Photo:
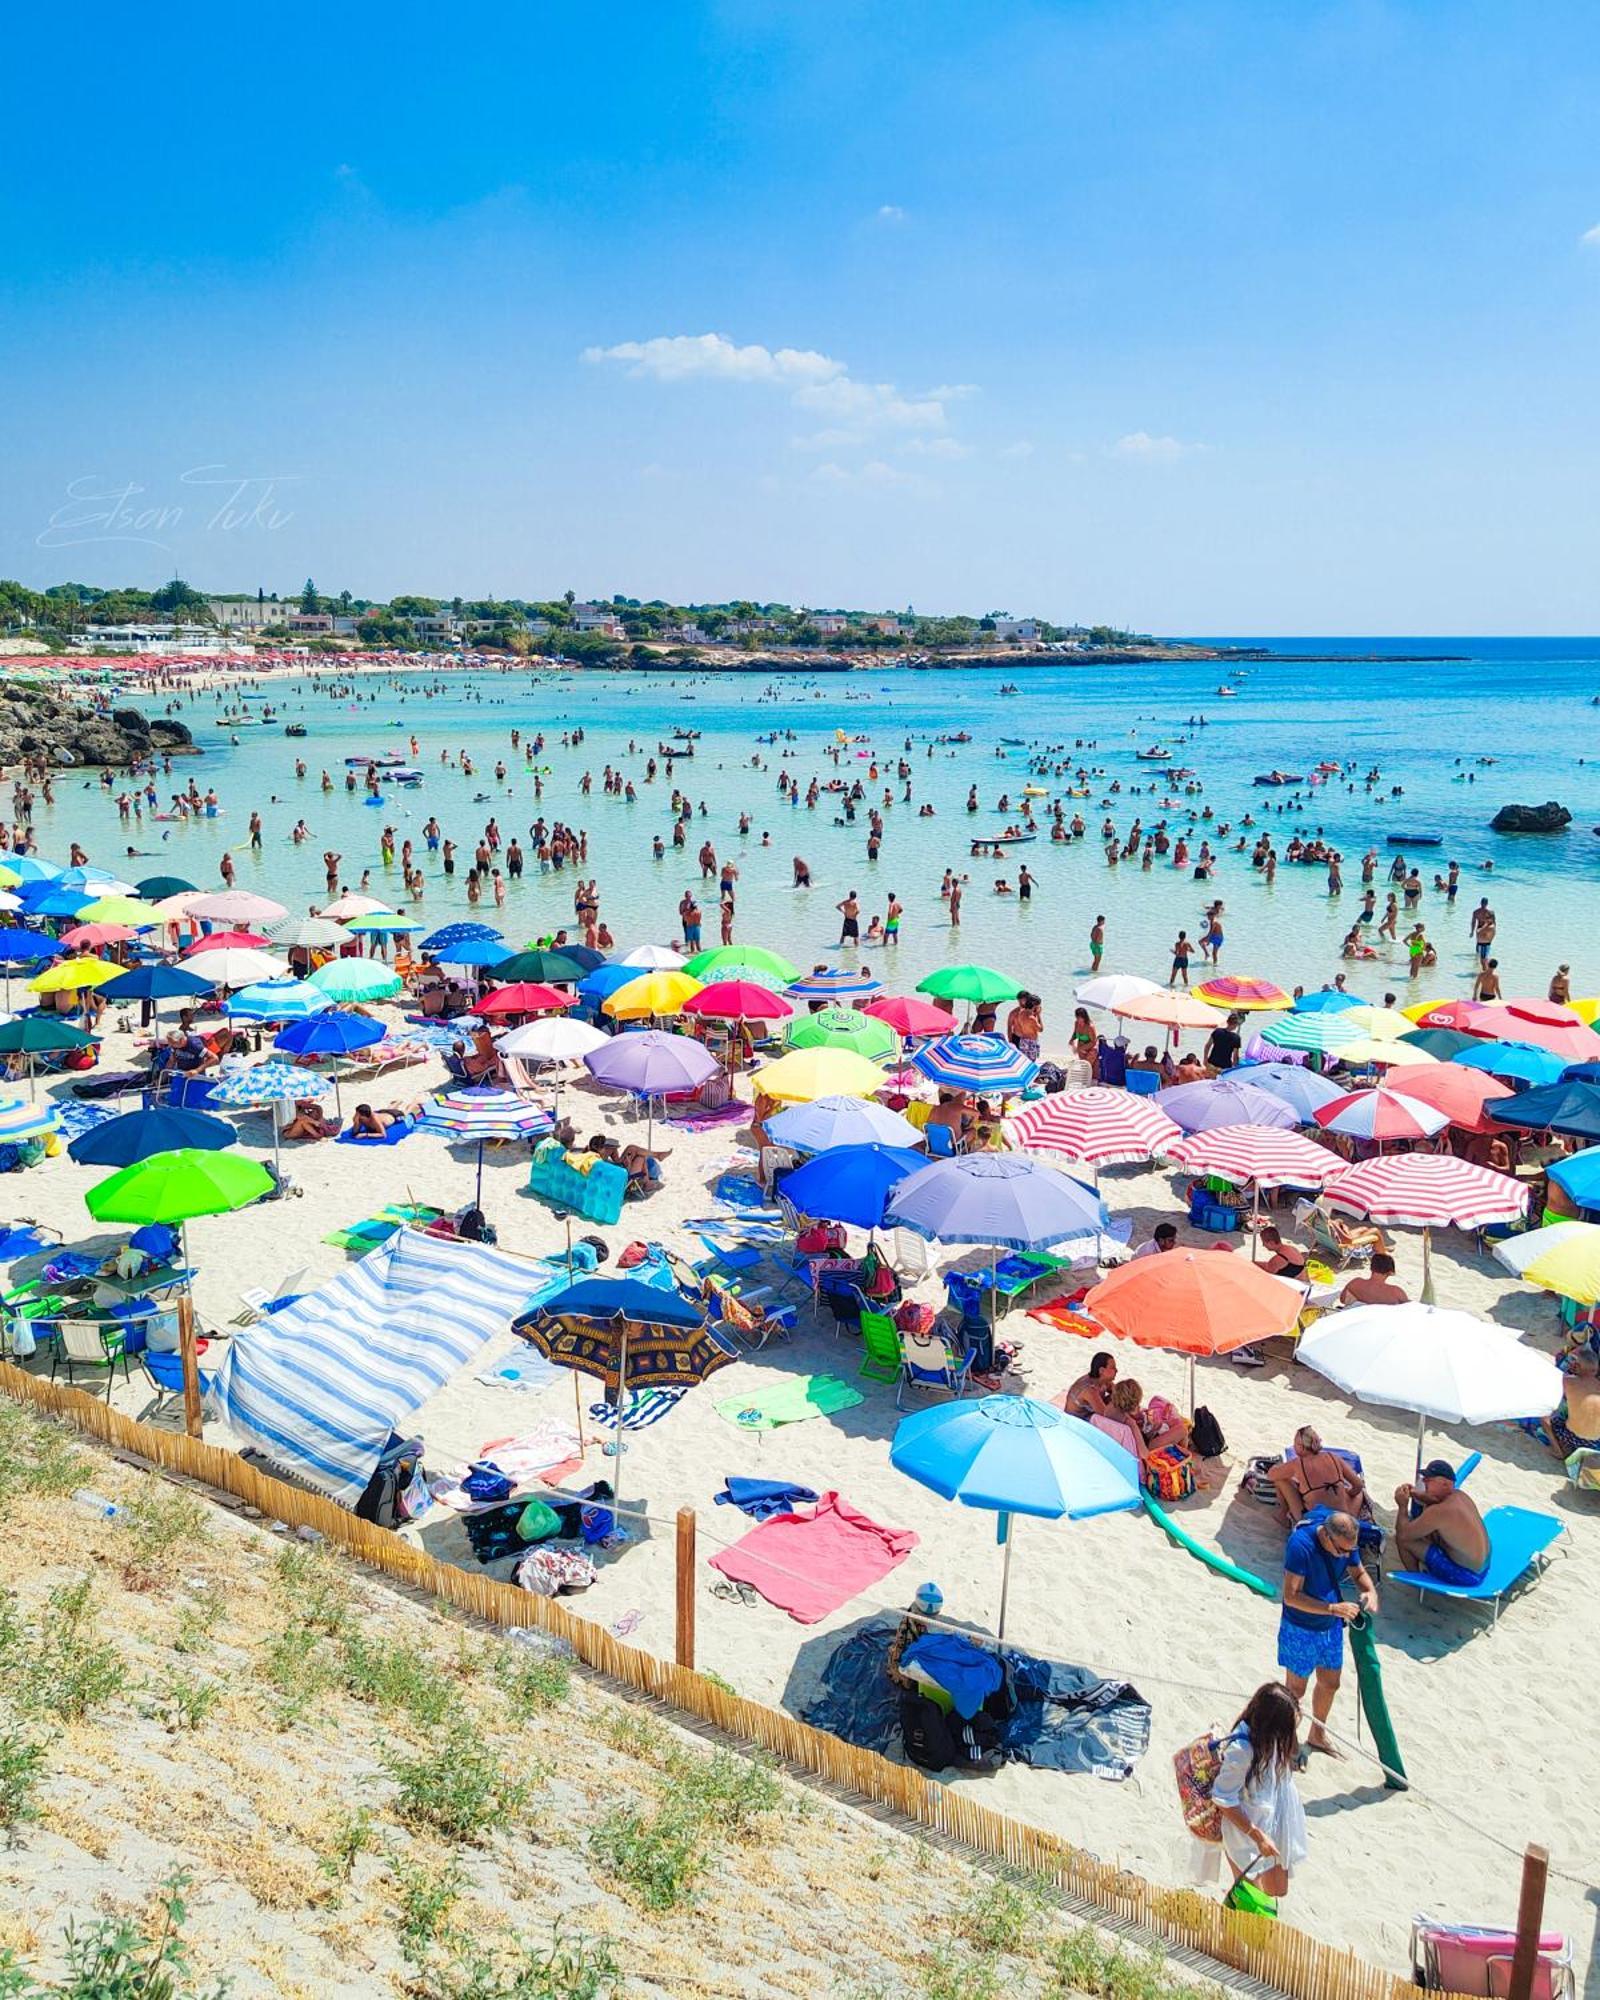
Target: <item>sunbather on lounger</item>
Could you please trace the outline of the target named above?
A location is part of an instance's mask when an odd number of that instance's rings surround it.
[[[1566,1381],[1563,1399],[1556,1411],[1539,1426],[1541,1434],[1563,1461],[1579,1450],[1600,1448],[1600,1360],[1590,1347],[1574,1349],[1561,1363]]]
[[[1318,1432],[1311,1426],[1302,1426],[1294,1435],[1294,1455],[1271,1468],[1268,1476],[1292,1528],[1311,1509],[1322,1507],[1349,1513],[1359,1521],[1371,1508],[1361,1475],[1344,1459],[1325,1448]]]
[[[1420,1569],[1446,1583],[1466,1587],[1482,1582],[1490,1561],[1490,1542],[1480,1512],[1471,1498],[1457,1489],[1455,1468],[1445,1460],[1433,1460],[1422,1469],[1420,1486],[1404,1483],[1394,1493],[1397,1510],[1396,1541],[1400,1566],[1414,1570]]]

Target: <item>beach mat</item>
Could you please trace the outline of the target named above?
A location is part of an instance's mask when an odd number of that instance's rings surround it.
[[[382,1136],[359,1134],[347,1128],[336,1135],[335,1144],[378,1147],[388,1147],[396,1145],[411,1135],[415,1128],[411,1119],[402,1119],[388,1126]]]
[[[863,1395],[839,1378],[827,1374],[790,1378],[744,1395],[726,1398],[716,1404],[717,1414],[741,1430],[768,1431],[790,1423],[831,1415],[864,1402]]]
[[[588,1415],[601,1429],[634,1431],[649,1427],[671,1413],[685,1393],[685,1389],[663,1387],[630,1392],[619,1422],[617,1407],[603,1400],[588,1407]]]
[[[776,1515],[753,1528],[735,1544],[710,1559],[710,1566],[735,1583],[746,1583],[800,1624],[815,1624],[893,1572],[919,1544],[915,1531],[889,1528],[856,1509],[834,1492],[827,1492],[807,1511]]]
[[[564,1372],[521,1341],[516,1341],[514,1349],[488,1361],[476,1374],[475,1380],[489,1386],[510,1388],[521,1391],[537,1391],[556,1381]]]

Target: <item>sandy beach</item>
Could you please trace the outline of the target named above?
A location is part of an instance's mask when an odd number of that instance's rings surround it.
[[[1303,1781],[1312,1852],[1285,1912],[1301,1926],[1398,1968],[1414,1912],[1430,1908],[1469,1921],[1510,1921],[1521,1845],[1538,1838],[1553,1850],[1549,1919],[1588,1952],[1594,1854],[1600,1851],[1600,1773],[1585,1676],[1572,1665],[1590,1618],[1600,1536],[1592,1498],[1567,1488],[1557,1461],[1512,1426],[1429,1437],[1452,1457],[1484,1451],[1472,1490],[1482,1508],[1505,1501],[1556,1512],[1569,1530],[1547,1574],[1515,1594],[1492,1633],[1485,1614],[1387,1589],[1379,1628],[1387,1695],[1413,1789],[1387,1793],[1358,1731],[1352,1676],[1333,1714],[1344,1760],[1314,1759]],[[654,1426],[629,1436],[623,1490],[638,1542],[602,1559],[599,1581],[577,1608],[665,1654],[673,1642],[673,1515],[686,1504],[700,1514],[699,1662],[753,1697],[801,1707],[833,1642],[869,1613],[903,1606],[924,1578],[939,1583],[949,1617],[993,1629],[1000,1579],[992,1516],[947,1505],[889,1468],[895,1391],[863,1381],[859,1407],[753,1438],[716,1415],[716,1401],[803,1372],[857,1379],[859,1343],[803,1309],[796,1337],[727,1367]],[[1152,1742],[1133,1779],[1120,1785],[1020,1767],[954,1781],[1158,1882],[1186,1882],[1191,1859],[1172,1788],[1170,1756],[1211,1723],[1229,1723],[1253,1688],[1274,1676],[1275,1608],[1173,1548],[1141,1514],[1070,1523],[1022,1522],[1015,1549],[1008,1639],[1032,1651],[1133,1682],[1154,1708]],[[315,1286],[346,1263],[322,1235],[398,1199],[459,1206],[473,1193],[473,1154],[421,1133],[388,1151],[316,1143],[284,1149],[300,1195],[190,1226],[202,1325],[226,1333],[244,1289],[273,1287],[302,1266]],[[1319,1378],[1279,1357],[1257,1372],[1201,1363],[1198,1393],[1227,1434],[1228,1456],[1210,1467],[1211,1487],[1176,1509],[1192,1534],[1275,1583],[1283,1540],[1270,1511],[1243,1492],[1238,1473],[1251,1453],[1281,1450],[1301,1421],[1361,1455],[1380,1510],[1412,1466],[1414,1421],[1395,1411],[1350,1405]],[[747,1524],[711,1499],[730,1472],[785,1478],[839,1494],[879,1522],[917,1533],[919,1545],[891,1577],[816,1626],[798,1626],[777,1608],[718,1600],[705,1561]],[[573,1377],[528,1393],[477,1381],[477,1370],[513,1346],[506,1334],[423,1408],[411,1427],[425,1436],[430,1473],[465,1465],[486,1441],[575,1415]],[[707,1213],[716,1174],[743,1161],[741,1127],[733,1123],[674,1134],[663,1187],[602,1234],[614,1253],[634,1237],[701,1255],[686,1219]],[[1516,1284],[1454,1232],[1434,1246],[1438,1301],[1495,1318],[1552,1351],[1558,1330],[1554,1301]],[[525,1193],[527,1148],[489,1149],[484,1204],[504,1246],[536,1256],[561,1248],[565,1226]],[[82,1196],[100,1175],[60,1156],[11,1181],[10,1212],[56,1226],[71,1243],[114,1240],[88,1223]],[[1007,1387],[1048,1399],[1084,1369],[1086,1344],[1018,1311],[1003,1326],[1023,1351]],[[1124,1168],[1103,1177],[1112,1214],[1132,1216],[1135,1241],[1179,1213],[1174,1179]],[[580,1088],[562,1099],[580,1132],[634,1133],[633,1114],[618,1098]],[[1182,1401],[1186,1366],[1176,1355],[1126,1349],[1118,1360],[1147,1390]],[[459,1522],[439,1508],[410,1528],[433,1553],[472,1562]],[[443,1079],[433,1063],[345,1094],[401,1104]],[[1414,1296],[1420,1277],[1418,1239],[1398,1231],[1399,1276]],[[597,1430],[586,1422],[585,1478],[613,1475]],[[150,1403],[138,1376],[112,1398],[132,1415]],[[265,1117],[240,1118],[245,1150],[265,1152]],[[111,1035],[104,1061],[128,1061],[128,1040]],[[915,1293],[936,1301],[942,1288],[930,1278]]]

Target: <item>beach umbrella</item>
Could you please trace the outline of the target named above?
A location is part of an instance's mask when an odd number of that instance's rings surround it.
[[[277,901],[248,890],[231,889],[194,897],[189,901],[188,914],[204,920],[243,925],[257,925],[282,919],[289,914],[286,907]]]
[[[605,964],[586,974],[576,987],[579,1000],[587,1006],[598,1008],[603,1000],[633,981],[639,976],[634,968]]]
[[[422,931],[426,927],[421,920],[389,912],[379,912],[346,920],[342,928],[348,933],[362,935],[404,935]]]
[[[757,1071],[754,1085],[759,1094],[784,1102],[801,1102],[827,1096],[852,1095],[862,1097],[874,1096],[888,1081],[883,1069],[848,1050],[826,1048],[796,1049]]]
[[[1266,1189],[1284,1186],[1317,1189],[1344,1170],[1348,1163],[1331,1150],[1295,1132],[1248,1125],[1209,1128],[1184,1138],[1170,1150],[1170,1159],[1193,1173],[1217,1175],[1238,1185]]]
[[[682,971],[667,969],[645,972],[616,990],[603,1001],[601,1011],[618,1020],[670,1017],[681,1011],[687,1001],[703,990],[698,981]]]
[[[1289,1062],[1268,1061],[1240,1065],[1223,1073],[1222,1080],[1249,1085],[1281,1100],[1294,1112],[1298,1123],[1310,1124],[1317,1110],[1345,1094],[1343,1087],[1313,1071]]]
[[[612,1038],[585,1022],[553,1015],[513,1028],[498,1038],[497,1046],[504,1055],[538,1063],[551,1063],[576,1060],[610,1045]]]
[[[29,989],[40,994],[77,993],[96,988],[118,978],[125,968],[98,958],[66,957],[57,961],[27,982]]]
[[[567,942],[559,946],[559,955],[569,959],[587,973],[596,969],[608,962],[605,955],[595,948],[582,944]]]
[[[501,957],[505,956],[502,933],[494,927],[483,923],[469,920],[449,923],[435,930],[422,940],[420,948],[434,955],[441,955],[445,949],[466,942],[502,942]]]
[[[1525,1042],[1489,1041],[1460,1051],[1448,1059],[1453,1063],[1516,1083],[1540,1086],[1557,1083],[1567,1067],[1567,1059],[1550,1051]]]
[[[1363,1002],[1353,1008],[1342,1011],[1337,1017],[1341,1025],[1352,1027],[1352,1033],[1364,1039],[1383,1042],[1400,1040],[1413,1031],[1413,1024],[1398,1009],[1382,1007]]]
[[[195,885],[183,878],[172,875],[153,875],[138,882],[135,886],[137,895],[147,902],[153,904],[175,895],[200,893]]]
[[[923,1134],[902,1115],[873,1100],[841,1095],[820,1097],[812,1101],[790,1105],[766,1120],[766,1128],[773,1141],[800,1153],[817,1154],[842,1146],[876,1145],[912,1149],[923,1146]]]
[[[835,1147],[815,1155],[786,1176],[783,1185],[784,1199],[804,1216],[852,1225],[874,1232],[884,1224],[885,1211],[894,1190],[907,1176],[928,1166],[927,1154],[907,1148],[870,1143]]]
[[[1424,1057],[1440,1062],[1446,1062],[1465,1049],[1481,1048],[1482,1044],[1475,1038],[1455,1029],[1429,1027],[1410,1030],[1395,1046],[1401,1050],[1416,1050]],[[1413,1056],[1407,1055],[1406,1061],[1416,1060]]]
[[[628,1392],[648,1388],[684,1388],[697,1385],[737,1357],[733,1346],[710,1324],[704,1306],[674,1290],[668,1292],[636,1279],[589,1277],[534,1306],[512,1322],[513,1330],[553,1364],[599,1379],[605,1398],[618,1410],[618,1455],[612,1475],[613,1507],[620,1505],[622,1433],[620,1421]]]
[[[186,967],[215,986],[234,988],[289,977],[289,969],[284,961],[258,949],[247,947],[207,948],[203,947],[184,958]]]
[[[736,978],[718,978],[690,996],[681,1011],[698,1017],[733,1020],[781,1020],[790,1018],[794,1011],[789,1002],[769,988],[754,981]]]
[[[32,916],[50,918],[73,918],[95,900],[94,896],[80,890],[62,888],[53,884],[42,884],[25,888],[18,893],[23,909]]]
[[[1025,1397],[995,1396],[953,1402],[914,1413],[898,1423],[889,1459],[897,1470],[950,1500],[997,1513],[997,1538],[1004,1550],[996,1638],[1004,1637],[1015,1514],[1051,1519],[1084,1519],[1111,1512],[1137,1510],[1143,1503],[1138,1462],[1126,1449],[1088,1423],[1048,1404]]]
[[[239,928],[203,934],[192,941],[179,955],[186,959],[201,951],[231,949],[260,950],[268,944],[265,933]]]
[[[798,978],[785,987],[786,994],[793,999],[832,1001],[866,996],[882,991],[883,982],[875,978],[865,966],[854,972],[844,968],[824,967]]]
[[[1496,1260],[1514,1274],[1587,1308],[1600,1302],[1600,1226],[1569,1218],[1507,1237],[1491,1246]]]
[[[62,935],[62,943],[70,949],[77,950],[89,949],[94,950],[125,943],[137,934],[127,925],[108,922],[77,923]]]
[[[1298,1011],[1291,1012],[1265,1025],[1260,1031],[1260,1040],[1272,1048],[1301,1050],[1310,1053],[1328,1053],[1364,1037],[1364,1030],[1352,1019],[1357,1009],[1303,1013]]]
[[[347,1004],[380,1001],[392,998],[404,990],[404,980],[384,963],[370,959],[353,958],[330,960],[309,975],[310,983],[319,988],[332,1000]]]
[[[1450,1122],[1447,1114],[1424,1101],[1391,1089],[1382,1087],[1353,1091],[1314,1113],[1315,1122],[1323,1129],[1355,1138],[1379,1142],[1431,1137]]]
[[[186,1149],[208,1151],[225,1149],[237,1144],[238,1133],[229,1122],[200,1111],[155,1105],[114,1116],[69,1142],[68,1154],[80,1164],[118,1168],[129,1166],[159,1154]]]
[[[323,918],[341,920],[371,914],[390,912],[389,906],[374,898],[362,894],[346,892],[323,908],[319,913]],[[286,913],[280,909],[277,914],[281,916]]]
[[[484,970],[505,962],[505,942],[498,938],[463,938],[433,955],[443,964],[477,970]]]
[[[1145,1161],[1166,1152],[1183,1138],[1181,1129],[1152,1103],[1123,1089],[1092,1086],[1050,1094],[1028,1105],[1007,1122],[1012,1143],[1026,1149],[1056,1152],[1094,1167]]]
[[[225,1002],[225,1010],[230,1018],[262,1022],[275,1022],[307,1019],[323,1012],[332,1006],[328,996],[308,982],[290,978],[259,982],[234,991]]]
[[[1469,1000],[1455,999],[1442,1002],[1432,1001],[1413,1003],[1399,1010],[1419,1028],[1465,1032],[1469,1030],[1474,1017],[1482,1012],[1485,1003]]]
[[[0,1143],[12,1143],[59,1131],[60,1117],[57,1107],[48,1103],[42,1105],[20,1097],[2,1096],[0,1100]]]
[[[305,949],[338,947],[347,941],[347,933],[342,925],[330,919],[318,916],[289,916],[266,926],[266,938],[280,948],[294,947]]]
[[[1485,1003],[1472,1018],[1470,1032],[1487,1038],[1528,1043],[1564,1057],[1568,1063],[1600,1059],[1600,1034],[1584,1024],[1573,1010],[1561,1004],[1530,1000],[1515,1000],[1504,1003]]]
[[[648,1108],[647,1149],[653,1134],[654,1100],[672,1093],[693,1091],[719,1070],[719,1064],[704,1046],[688,1037],[653,1029],[606,1039],[604,1046],[581,1058],[597,1081],[644,1099]]]
[[[47,933],[25,926],[0,928],[0,966],[4,967],[5,1008],[10,1011],[10,986],[12,967],[35,964],[60,956],[63,946]]]
[[[516,1140],[540,1136],[549,1131],[553,1120],[543,1107],[530,1104],[512,1090],[480,1086],[445,1091],[424,1102],[419,1124],[424,1129],[447,1136],[451,1140],[477,1143],[477,1185],[475,1203],[481,1208],[484,1145],[490,1141]]]
[[[644,971],[669,971],[683,969],[686,963],[684,956],[670,948],[652,944],[646,944],[633,948],[616,962]]]
[[[1154,993],[1124,1001],[1110,1009],[1120,1017],[1166,1027],[1174,1031],[1184,1028],[1215,1028],[1216,1011],[1186,992],[1171,992],[1157,989]]]
[[[226,1151],[184,1148],[143,1159],[113,1174],[87,1192],[86,1204],[95,1220],[140,1224],[162,1223],[180,1228],[183,1265],[189,1267],[186,1222],[200,1216],[234,1211],[273,1192],[274,1183],[263,1164]],[[186,1427],[190,1436],[200,1436],[201,1413],[192,1308],[187,1300],[179,1313],[180,1351],[184,1381]]]
[[[208,1102],[229,1109],[270,1111],[275,1180],[281,1179],[281,1157],[279,1127],[275,1107],[305,1099],[321,1099],[328,1094],[328,1080],[314,1072],[274,1060],[236,1071],[210,1084]]]
[[[125,927],[134,930],[154,927],[159,921],[158,915],[150,904],[131,896],[112,894],[95,898],[77,913],[80,923]]]
[[[1547,1417],[1561,1399],[1564,1379],[1551,1359],[1525,1346],[1505,1329],[1463,1312],[1412,1301],[1401,1305],[1355,1306],[1323,1314],[1300,1338],[1295,1357],[1357,1400],[1417,1414],[1417,1464],[1420,1469],[1427,1422],[1474,1425]]]
[[[1325,1197],[1331,1207],[1364,1217],[1379,1225],[1414,1227],[1423,1229],[1423,1298],[1431,1302],[1430,1231],[1452,1225],[1472,1230],[1517,1222],[1527,1210],[1528,1190],[1508,1176],[1447,1155],[1407,1153],[1376,1157],[1347,1168],[1329,1184]]]
[[[885,1022],[853,1009],[830,1007],[818,1013],[795,1016],[786,1025],[783,1038],[788,1047],[798,1049],[821,1047],[848,1050],[870,1061],[888,1062],[898,1057],[900,1049],[899,1037]]]
[[[1430,1105],[1444,1113],[1451,1124],[1468,1131],[1480,1132],[1493,1129],[1488,1113],[1494,1101],[1512,1096],[1511,1086],[1484,1073],[1449,1062],[1434,1062],[1423,1065],[1390,1067],[1384,1083],[1387,1088]]]
[[[1013,1154],[973,1154],[935,1161],[899,1185],[885,1220],[935,1242],[972,1244],[1021,1252],[1044,1248],[1069,1238],[1107,1232],[1111,1224],[1103,1203],[1095,1192],[1067,1174],[1040,1161]]]
[[[19,912],[24,908],[20,897],[9,891],[0,889],[0,911],[11,912]]]
[[[1593,1084],[1600,1083],[1600,1062],[1584,1062],[1568,1066],[1563,1074],[1566,1081]]]
[[[1190,988],[1191,994],[1214,1008],[1232,1011],[1272,1011],[1286,1009],[1293,1005],[1290,994],[1274,983],[1257,977],[1230,974],[1215,976]]]
[[[1133,1259],[1109,1274],[1084,1295],[1085,1312],[1097,1325],[1139,1346],[1182,1353],[1189,1358],[1189,1404],[1194,1410],[1194,1358],[1229,1352],[1292,1331],[1304,1306],[1304,1289],[1262,1270],[1245,1258],[1208,1249],[1182,1248]]]
[[[585,977],[585,968],[562,951],[533,947],[500,960],[489,969],[496,980],[505,983],[525,981],[559,985],[575,984]]]
[[[1149,1101],[1186,1132],[1198,1132],[1221,1126],[1254,1125],[1287,1131],[1300,1122],[1297,1112],[1278,1095],[1232,1075],[1161,1089]]]
[[[704,949],[685,960],[683,968],[696,978],[708,981],[714,973],[718,979],[752,973],[784,985],[799,977],[798,969],[783,955],[769,948],[753,945],[726,945]]]
[[[1550,1161],[1546,1169],[1548,1178],[1563,1190],[1578,1207],[1585,1209],[1600,1209],[1600,1146],[1585,1149],[1564,1159]]]
[[[144,1001],[156,1002],[166,998],[194,998],[212,991],[214,982],[189,968],[161,963],[150,963],[122,970],[115,979],[107,981],[99,990],[106,1000],[115,1002]]]
[[[1301,1013],[1337,1012],[1348,1010],[1362,1004],[1357,996],[1333,987],[1326,987],[1303,995],[1293,1002],[1294,1012]]]
[[[57,887],[81,891],[91,896],[110,894],[132,894],[132,885],[102,869],[92,866],[75,866],[62,871],[55,879]]]
[[[1409,1036],[1374,1039],[1359,1035],[1356,1040],[1346,1043],[1325,1058],[1333,1065],[1349,1070],[1371,1067],[1411,1066],[1433,1060],[1414,1045]]]
[[[5,867],[14,885],[55,881],[63,872],[62,867],[31,854],[23,854],[15,850],[6,850]]]
[[[901,1037],[940,1035],[949,1032],[952,1022],[950,1013],[931,1002],[912,996],[881,995],[866,1002],[859,1011],[865,1015],[881,1021]]]
[[[982,1034],[949,1034],[921,1044],[908,1058],[912,1067],[939,1087],[971,1092],[1000,1091],[1026,1088],[1038,1073],[1039,1064],[1001,1036]]]
[[[1128,974],[1103,974],[1091,978],[1077,987],[1075,996],[1078,1002],[1088,1007],[1117,1012],[1128,1004],[1153,997],[1163,991],[1156,982],[1140,976]]]
[[[363,1015],[332,1011],[326,997],[313,988],[320,1005],[302,1017],[291,1020],[274,1038],[274,1049],[296,1057],[310,1055],[347,1058],[382,1041],[388,1032],[383,1025]],[[333,1076],[336,1109],[342,1118],[342,1100],[338,1070],[334,1069]]]
[[[917,991],[937,998],[958,999],[973,1004],[995,1003],[1016,998],[1022,989],[1018,983],[995,969],[975,964],[940,967],[917,983]]]
[[[1600,1086],[1568,1078],[1547,1086],[1498,1099],[1488,1109],[1488,1117],[1498,1124],[1536,1131],[1550,1131],[1580,1138],[1588,1142],[1600,1141]]]
[[[482,1018],[516,1015],[536,1015],[567,1010],[575,1004],[573,996],[543,983],[521,981],[496,989],[479,1002],[473,1011]]]

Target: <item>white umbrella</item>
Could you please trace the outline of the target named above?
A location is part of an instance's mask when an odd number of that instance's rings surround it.
[[[285,917],[265,927],[266,934],[274,944],[285,947],[312,948],[322,946],[341,946],[348,941],[348,934],[342,925],[328,918],[319,916]]]
[[[1082,1005],[1104,1010],[1115,1011],[1127,1004],[1149,996],[1162,990],[1154,981],[1132,974],[1112,974],[1093,977],[1079,985],[1076,990],[1076,998]]]
[[[1564,1380],[1552,1359],[1524,1345],[1509,1331],[1463,1311],[1412,1302],[1401,1305],[1356,1306],[1324,1314],[1300,1338],[1295,1357],[1358,1399],[1417,1413],[1419,1466],[1426,1422],[1478,1424],[1547,1416],[1561,1400]]]
[[[535,1020],[513,1029],[498,1038],[497,1045],[503,1055],[541,1065],[578,1061],[606,1045],[611,1038],[587,1023],[562,1016],[552,1016]],[[558,1075],[552,1113],[559,1115],[560,1079]]]
[[[686,962],[684,957],[669,948],[653,945],[644,945],[635,948],[615,962],[622,965],[650,970],[669,970],[682,968]]]
[[[287,915],[286,907],[278,902],[246,890],[227,890],[188,897],[188,914],[209,921],[219,921],[232,925],[246,926],[279,920]]]
[[[391,906],[365,895],[347,893],[329,904],[319,913],[322,917],[332,919],[344,919],[377,913],[394,914]]]
[[[280,980],[293,976],[286,962],[253,947],[224,946],[194,951],[184,962],[186,969],[221,986],[232,988],[247,986],[260,981]]]

